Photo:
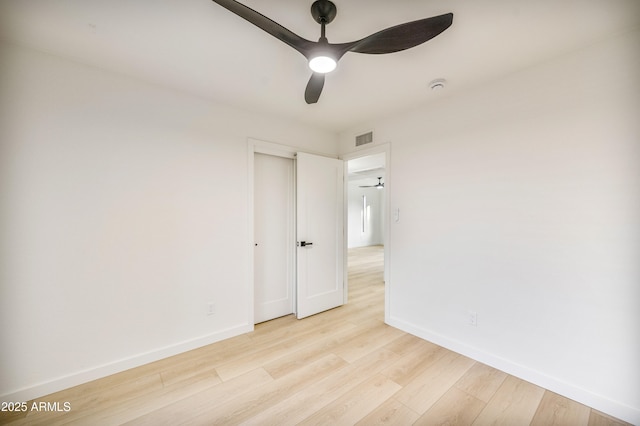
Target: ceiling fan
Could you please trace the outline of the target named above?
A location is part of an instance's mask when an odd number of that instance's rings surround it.
[[[382,177],[378,177],[378,182],[376,185],[362,186],[359,187],[363,188],[376,188],[380,189],[384,188],[384,183],[381,182]]]
[[[334,44],[329,42],[325,35],[325,26],[334,20],[337,13],[337,9],[334,3],[328,0],[316,0],[311,7],[311,12],[313,19],[321,25],[321,36],[317,42],[310,41],[303,38],[256,11],[234,0],[212,0],[216,3],[248,21],[287,44],[306,57],[313,72],[305,91],[305,101],[309,104],[317,103],[325,83],[325,74],[334,70],[339,59],[348,52],[371,54],[385,54],[409,49],[425,42],[445,31],[452,24],[453,14],[449,13],[406,23],[394,26],[380,31],[359,40],[351,42]]]

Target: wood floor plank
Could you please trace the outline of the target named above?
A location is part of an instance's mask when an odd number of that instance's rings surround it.
[[[234,398],[224,404],[220,404],[195,416],[191,415],[188,421],[183,424],[196,425],[219,425],[238,424],[252,417],[296,393],[302,389],[311,386],[325,376],[342,368],[347,363],[342,359],[332,354],[310,364],[304,368],[284,377],[279,380],[270,382],[261,386],[253,386],[240,397]]]
[[[355,388],[321,409],[300,423],[300,425],[334,425],[338,424],[347,425],[353,425],[370,413],[383,403],[399,390],[402,387],[381,374],[377,374],[359,385]]]
[[[499,424],[510,425],[529,425],[544,394],[544,389],[512,376],[508,376],[481,413],[476,419],[472,425],[476,426],[495,425]]]
[[[507,377],[507,374],[481,363],[476,362],[471,368],[455,385],[455,387],[485,402],[489,401]]]
[[[304,420],[371,377],[390,365],[398,359],[398,355],[386,349],[381,348],[331,374],[309,387],[303,389],[290,397],[249,419],[248,424],[265,425],[295,425]]]
[[[298,369],[317,359],[322,357],[357,337],[369,329],[377,326],[377,324],[371,323],[357,326],[348,322],[342,330],[336,330],[336,332],[309,345],[297,351],[292,352],[264,365],[265,370],[269,372],[275,380]]]
[[[449,352],[447,350],[429,342],[424,342],[424,344],[420,345],[412,351],[403,356],[400,360],[390,367],[383,371],[383,374],[387,375],[390,379],[404,386],[417,378],[433,365],[439,359]]]
[[[443,426],[447,425],[466,426],[471,425],[479,414],[484,408],[486,403],[475,397],[453,386],[430,408],[416,421],[415,425],[434,426]]]
[[[385,346],[385,348],[390,350],[402,356],[407,355],[426,346],[433,344],[410,334],[403,334],[400,338],[396,339]]]
[[[444,355],[435,360],[430,366],[404,386],[395,396],[398,400],[413,410],[420,414],[424,413],[462,377],[471,367],[474,363],[474,361],[463,356],[447,351]]]
[[[359,336],[347,342],[339,348],[335,349],[336,354],[349,362],[352,362],[376,349],[381,347],[389,343],[402,336],[405,333],[382,322],[378,322],[378,327],[373,328],[363,333]]]
[[[591,409],[588,426],[632,426],[631,424],[615,418],[603,413],[593,409]]]
[[[580,426],[587,426],[589,421],[590,412],[590,408],[564,397],[546,390],[530,425],[532,426],[561,426],[565,425]]]
[[[17,425],[19,421],[23,419],[27,416],[29,412],[27,407],[27,410],[21,410],[23,409],[13,411],[11,410],[4,411],[0,411],[0,425],[11,424]],[[8,400],[4,402],[9,402]]]
[[[207,375],[211,380],[222,381],[217,372],[212,362],[205,358],[206,359],[200,359],[188,364],[184,363],[174,367],[169,367],[160,372],[160,376],[165,387],[188,380],[193,377]]]
[[[106,408],[100,407],[94,410],[82,412],[82,416],[67,424],[88,425],[100,425],[104,424],[117,425],[121,425],[173,404],[177,401],[187,399],[193,396],[210,390],[214,387],[221,384],[218,376],[197,375],[172,384],[164,389],[152,391],[147,393],[143,396],[134,400],[130,400],[113,407]]]
[[[136,378],[132,377],[122,383],[114,384],[100,392],[90,393],[73,397],[66,396],[63,391],[35,401],[46,401],[55,402],[70,401],[72,410],[67,412],[61,411],[56,412],[36,411],[30,411],[24,419],[24,424],[30,425],[41,425],[64,424],[81,418],[88,413],[101,409],[116,407],[129,401],[135,400],[146,393],[162,389],[162,383],[159,373]],[[74,388],[73,393],[77,392]]]
[[[188,419],[192,418],[209,411],[214,407],[226,404],[235,399],[240,398],[254,388],[258,386],[262,386],[273,381],[270,375],[262,369],[257,369],[226,382],[221,383],[204,391],[183,399],[174,401],[142,416],[136,418],[125,424],[136,425],[147,425],[151,426],[165,424],[172,424],[176,425],[181,423]]]
[[[394,398],[390,398],[383,403],[377,408],[358,422],[356,425],[361,426],[388,426],[395,425],[399,426],[412,425],[418,420],[419,415]]]
[[[316,342],[324,336],[329,336],[333,332],[338,332],[352,329],[354,325],[349,323],[336,323],[330,322],[320,327],[300,332],[293,337],[279,341],[274,341],[263,349],[244,356],[239,356],[224,363],[216,366],[216,371],[223,380],[227,380],[277,360]]]
[[[343,308],[338,309],[347,314],[343,320],[359,325],[376,321],[383,322],[384,316],[384,309],[382,306],[378,307],[363,306],[360,304],[355,304],[353,305],[348,305]]]
[[[331,316],[311,316],[305,319],[309,321],[299,321],[293,314],[288,316],[279,318],[256,325],[254,332],[250,333],[250,339],[252,347],[261,347],[268,346],[275,342],[286,340],[296,337],[300,334],[312,331],[329,323],[336,322]]]

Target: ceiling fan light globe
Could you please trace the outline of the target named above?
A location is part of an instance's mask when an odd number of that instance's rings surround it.
[[[320,55],[313,58],[309,61],[309,66],[312,71],[323,74],[328,73],[336,69],[337,63],[334,59],[328,56]]]

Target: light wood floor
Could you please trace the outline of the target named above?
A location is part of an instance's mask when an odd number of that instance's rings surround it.
[[[47,396],[37,401],[70,402],[72,411],[59,413],[30,412],[27,417],[0,417],[0,423],[39,425],[70,424],[95,425],[110,424],[157,425],[199,424],[304,425],[328,424],[353,425],[395,424],[400,425],[534,425],[593,426],[626,424],[580,404],[383,324],[384,284],[382,280],[382,247],[349,250],[350,273],[349,303],[342,307],[299,321],[290,316],[257,325],[254,332],[234,338]]]

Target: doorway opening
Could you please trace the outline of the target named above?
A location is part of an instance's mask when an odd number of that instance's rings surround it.
[[[387,232],[386,217],[387,195],[385,185],[387,180],[386,151],[353,158],[347,161],[347,248],[348,252],[347,265],[350,301],[355,301],[364,297],[372,296],[381,292],[386,294],[385,287],[385,249]],[[380,306],[382,312],[385,306]]]

